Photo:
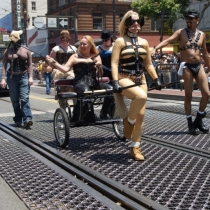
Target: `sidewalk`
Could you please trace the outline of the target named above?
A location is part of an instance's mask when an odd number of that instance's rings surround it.
[[[28,209],[24,203],[16,194],[5,181],[0,175],[0,209],[3,210],[28,210]]]
[[[183,89],[182,91],[179,89],[162,89],[161,91],[157,90],[154,90],[148,91],[148,97],[153,98],[161,99],[174,100],[179,100],[184,101],[185,93],[185,92]],[[201,98],[201,94],[200,90],[193,90],[192,95],[192,101],[197,102],[199,102]]]
[[[148,91],[148,97],[151,98],[163,99],[172,100],[177,100],[184,101],[185,93],[185,92],[183,89],[182,91],[179,89],[162,89],[161,91],[157,90],[154,90]],[[193,95],[192,100],[192,101],[197,102],[199,102],[201,98],[201,94],[200,90],[193,90],[192,95]],[[34,83],[35,86],[44,87],[45,87],[45,81],[44,84],[38,84],[39,80],[35,80]],[[53,84],[52,87],[53,89]]]

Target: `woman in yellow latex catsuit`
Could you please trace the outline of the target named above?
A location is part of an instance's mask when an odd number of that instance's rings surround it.
[[[138,33],[140,29],[140,25],[143,26],[143,19],[139,20],[139,14],[130,9],[124,16],[119,26],[119,30],[120,36],[115,42],[112,53],[112,59],[111,63],[113,80],[112,82],[115,99],[116,104],[119,115],[123,118],[124,128],[124,136],[132,141],[130,154],[133,159],[138,160],[144,160],[144,156],[141,154],[140,147],[140,143],[143,127],[143,123],[146,105],[147,95],[147,86],[145,76],[142,69],[143,64],[154,81],[156,89],[161,90],[161,85],[160,81],[152,64],[149,48],[148,42],[144,39],[139,37]],[[132,100],[131,101],[129,112],[125,112],[125,104],[122,98],[124,96]],[[121,92],[119,87],[125,87],[131,85],[137,82],[142,83],[138,86],[130,88],[125,89]]]

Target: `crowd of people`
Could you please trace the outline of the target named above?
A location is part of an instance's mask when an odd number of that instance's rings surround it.
[[[167,84],[173,82],[178,81],[179,77],[178,78],[177,72],[179,67],[180,61],[180,54],[178,53],[165,53],[161,54],[156,52],[152,57],[152,63],[155,68],[159,78],[162,84]],[[148,88],[151,88],[153,84],[152,78],[151,78],[147,72],[145,72],[146,77],[147,81]],[[175,88],[178,86],[174,85],[171,87]]]
[[[144,160],[144,156],[141,151],[140,144],[143,128],[147,97],[148,87],[155,86],[156,90],[161,90],[163,83],[167,84],[178,80],[179,76],[184,79],[185,93],[185,110],[190,134],[197,135],[201,132],[208,134],[209,130],[204,124],[202,120],[206,115],[205,110],[209,97],[209,92],[208,85],[204,68],[201,64],[201,59],[205,62],[207,69],[210,69],[210,64],[205,42],[205,34],[196,29],[199,19],[199,14],[195,11],[188,11],[186,18],[187,28],[178,30],[169,38],[159,44],[150,52],[149,43],[139,35],[139,31],[144,24],[144,19],[139,17],[138,13],[130,9],[122,19],[119,25],[119,36],[116,41],[109,30],[103,30],[101,34],[102,44],[96,47],[92,37],[88,35],[83,36],[80,40],[79,49],[69,44],[70,38],[70,33],[66,30],[61,31],[60,36],[61,44],[54,47],[49,55],[46,55],[45,61],[40,61],[39,64],[34,64],[35,76],[39,75],[40,84],[43,84],[44,78],[46,85],[46,94],[50,94],[51,90],[51,79],[57,79],[74,78],[74,82],[73,89],[68,87],[64,87],[63,91],[69,91],[82,92],[93,89],[98,89],[101,85],[96,78],[104,76],[109,77],[110,83],[103,85],[103,88],[113,90],[114,96],[105,98],[100,114],[100,119],[106,119],[108,114],[107,109],[107,104],[115,102],[119,116],[123,119],[124,129],[124,136],[131,141],[130,152],[131,157],[136,160]],[[21,37],[11,35],[13,46],[6,51],[3,63],[10,62],[11,67],[7,73],[8,83],[10,90],[10,95],[14,109],[15,115],[14,120],[16,125],[19,126],[23,123],[25,128],[29,128],[33,124],[29,101],[29,95],[30,87],[33,83],[32,72],[32,62],[31,53],[26,49],[21,47]],[[201,92],[202,96],[196,118],[192,120],[191,110],[192,90],[192,84],[195,79]],[[180,46],[180,53],[166,54],[161,54],[157,51],[174,41],[178,41]],[[125,97],[131,100],[128,111],[123,99]],[[4,68],[1,84],[3,87],[6,82],[4,78],[6,71]],[[60,107],[65,107],[65,101],[59,101]],[[130,88],[125,88],[132,85],[137,85]],[[18,37],[16,41],[14,37]],[[72,114],[76,115],[76,111]]]

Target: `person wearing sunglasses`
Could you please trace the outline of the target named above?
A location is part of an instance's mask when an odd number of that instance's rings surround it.
[[[107,77],[110,79],[110,83],[112,81],[111,68],[111,62],[112,50],[114,41],[110,31],[108,30],[103,30],[101,34],[102,44],[97,46],[97,49],[101,58],[102,62],[103,73],[103,77]],[[104,100],[101,111],[100,112],[100,118],[103,119],[107,119],[108,117],[109,108],[108,108],[110,104],[114,103],[114,99],[113,96],[108,96],[104,98]]]
[[[121,21],[119,25],[119,29],[120,37],[116,39],[113,47],[112,54],[111,64],[113,81],[112,82],[114,95],[117,109],[118,113],[123,120],[124,128],[124,134],[125,138],[131,140],[131,148],[130,153],[131,157],[137,160],[144,160],[144,157],[140,149],[140,142],[143,129],[143,123],[146,105],[147,95],[147,86],[146,79],[144,74],[143,67],[144,66],[154,81],[155,83],[156,89],[161,90],[161,83],[156,72],[154,67],[152,63],[148,42],[144,39],[139,36],[139,32],[141,28],[144,24],[144,20],[142,17],[140,20],[138,13],[130,9],[124,16]],[[129,111],[126,110],[125,103],[123,99],[123,95],[124,96],[131,100]],[[132,85],[134,85],[136,82],[137,86],[125,89],[120,89]]]
[[[174,32],[172,36],[158,44],[155,49],[151,52],[152,56],[158,50],[164,47],[173,42],[178,42],[181,58],[181,63],[179,68],[178,73],[184,81],[185,97],[184,105],[188,126],[189,134],[193,135],[197,135],[201,132],[202,133],[209,133],[209,128],[206,127],[203,122],[203,119],[206,115],[205,109],[207,105],[209,98],[209,93],[208,82],[207,78],[209,74],[209,72],[206,76],[203,66],[200,64],[203,57],[206,66],[210,69],[210,62],[209,57],[206,46],[206,37],[204,33],[196,28],[199,22],[199,13],[194,10],[190,10],[186,12],[185,18],[187,26]],[[193,84],[193,79],[195,79],[202,96],[200,102],[198,111],[194,121],[192,120],[191,107]]]
[[[64,65],[65,65],[70,57],[77,52],[77,48],[76,47],[69,44],[70,38],[70,34],[68,30],[62,30],[60,34],[60,38],[61,44],[55,46],[52,50],[49,56],[56,60],[59,64]],[[74,75],[73,70],[69,71],[70,72],[63,73],[55,68],[54,67],[52,74],[54,80],[61,79],[69,79],[74,78]],[[65,108],[66,102],[66,100],[59,99],[58,101],[60,106],[60,107]],[[68,86],[64,87],[63,86],[61,91],[65,92],[71,91],[70,87]],[[47,72],[46,74],[48,74]]]

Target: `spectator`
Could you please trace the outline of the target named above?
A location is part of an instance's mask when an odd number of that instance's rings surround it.
[[[7,72],[7,81],[9,88],[9,92],[13,107],[15,116],[13,118],[16,126],[19,127],[23,124],[26,129],[29,129],[33,125],[32,118],[32,113],[30,107],[29,99],[30,87],[33,83],[32,57],[31,52],[27,49],[21,46],[22,40],[22,36],[21,38],[22,31],[13,31],[10,35],[11,42],[12,44],[10,48],[6,50],[4,55],[3,62],[1,84],[2,88],[5,88],[6,84],[5,77],[8,62],[11,65]]]
[[[77,48],[76,47],[69,44],[70,38],[70,34],[68,30],[63,30],[60,32],[60,36],[61,44],[58,45],[53,48],[49,56],[56,60],[59,64],[64,65],[65,65],[70,57],[77,52]],[[60,71],[55,68],[54,69],[52,73],[53,77],[53,80],[62,79],[70,79],[74,78],[74,73],[72,69],[70,71],[66,72],[65,73]],[[65,108],[67,104],[67,101],[62,99],[60,99],[58,100],[60,107]],[[61,87],[61,91],[64,92],[72,91],[70,90],[72,89],[68,86],[64,86],[66,87]]]
[[[46,84],[46,94],[49,95],[51,94],[51,90],[52,78],[52,71],[48,71],[46,67],[48,66],[48,63],[47,65],[44,61],[42,65],[43,65],[44,76]]]
[[[39,80],[40,80],[38,84],[43,84],[43,61],[41,60],[40,59],[38,68],[39,74]]]
[[[108,30],[103,30],[101,34],[102,44],[102,45],[97,46],[97,50],[99,51],[100,58],[101,56],[103,71],[103,75],[104,77],[108,77],[110,80],[110,84],[112,80],[111,69],[111,62],[112,50],[114,41],[110,31]],[[104,100],[101,111],[100,112],[100,117],[101,119],[105,119],[109,116],[107,116],[109,109],[108,111],[109,104],[115,103],[114,102],[114,100],[113,96],[108,96],[104,98]]]

